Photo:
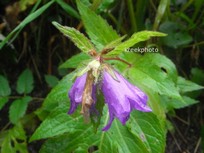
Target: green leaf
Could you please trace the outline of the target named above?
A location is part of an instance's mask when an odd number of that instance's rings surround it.
[[[31,92],[32,92],[34,86],[33,85],[33,77],[32,72],[28,69],[27,69],[23,71],[18,78],[17,85],[17,89],[16,89],[19,94],[24,94],[22,93],[27,94]]]
[[[95,49],[94,48],[94,47],[87,37],[84,36],[84,35],[74,28],[69,27],[60,25],[60,24],[56,22],[52,22],[52,24],[66,36],[73,41],[78,48],[83,52],[87,53]]]
[[[14,124],[18,123],[18,120],[22,117],[23,117],[26,112],[28,104],[32,99],[31,97],[27,96],[25,97],[24,97],[20,99],[15,100],[11,105],[9,109],[9,117],[10,121]]]
[[[0,75],[0,96],[9,96],[11,93],[11,91],[8,81],[4,76]]]
[[[10,99],[7,97],[0,97],[0,111],[8,101]]]
[[[168,59],[164,56],[159,54],[153,53],[148,53],[150,54],[146,54],[143,56],[136,56],[138,57],[134,63],[134,65],[130,68],[128,72],[128,76],[133,83],[142,87],[143,88],[153,92],[168,96],[169,97],[181,99],[178,88],[176,86],[177,73],[176,70],[175,65]]]
[[[5,137],[2,143],[1,149],[1,153],[16,153],[14,148],[12,147],[11,142],[11,138],[7,136],[6,139]]]
[[[45,75],[45,79],[47,83],[50,87],[53,87],[57,85],[59,81],[59,80],[56,76],[50,75]]]
[[[191,35],[186,31],[184,31],[185,27],[182,25],[177,24],[179,23],[169,22],[165,22],[159,27],[160,31],[168,34],[168,36],[161,39],[164,44],[170,47],[177,48],[183,45],[185,45],[189,44],[193,40]]]
[[[148,31],[143,31],[135,33],[130,37],[132,38],[130,38],[116,47],[116,48],[107,54],[108,55],[117,55],[123,52],[127,49],[131,47],[137,43],[148,40],[149,39],[152,37],[159,36],[159,37],[162,36],[166,36],[166,34],[160,32]]]
[[[147,148],[147,152],[158,153],[162,152],[161,153],[165,151],[165,135],[166,131],[161,124],[161,123],[158,119],[154,114],[140,112],[138,111],[136,111],[132,112],[130,123],[129,121],[127,124],[128,129],[129,127],[130,132],[136,136],[144,143],[146,148]],[[135,127],[136,125],[136,129]],[[155,132],[156,131],[158,132]]]
[[[98,149],[99,147],[98,153],[102,153],[109,152],[117,152],[121,153],[126,152],[134,152],[147,153],[151,153],[164,152],[165,144],[165,131],[162,127],[159,121],[154,114],[150,113],[146,113],[137,111],[133,111],[131,114],[130,120],[125,124],[127,124],[126,126],[122,126],[120,122],[115,120],[112,125],[110,130],[101,134]]]
[[[30,141],[38,140],[39,139],[46,138],[62,134],[66,132],[74,132],[79,127],[87,127],[91,125],[85,125],[84,121],[83,123],[83,118],[80,114],[78,118],[74,118],[67,114],[68,108],[66,104],[64,105],[62,105],[53,110],[53,111],[44,121],[38,128],[35,132],[30,139]],[[72,123],[74,120],[75,124]]]
[[[170,111],[168,110],[177,109],[183,108],[197,103],[200,102],[196,100],[186,96],[182,96],[182,99],[180,100],[173,98],[174,99],[170,98],[167,98],[169,97],[162,96],[161,99],[163,107],[164,108],[165,108],[166,112]]]
[[[94,135],[94,134],[91,127],[89,126],[90,127],[85,126],[85,128],[82,126],[77,126],[76,132],[72,133],[67,133],[63,135],[57,136],[48,140],[42,147],[40,151],[40,153],[48,153],[51,151],[54,153],[65,153],[76,152],[83,153],[88,152],[88,148],[93,144],[97,143],[98,139],[98,137]],[[57,142],[58,140],[58,144]]]
[[[58,67],[61,68],[77,68],[81,62],[84,62],[82,61],[90,59],[90,55],[89,57],[86,53],[85,55],[82,51],[82,53],[80,53],[76,55],[73,56],[66,61]]]
[[[204,87],[199,85],[195,83],[185,79],[186,78],[180,77],[178,77],[178,83],[177,83],[181,93],[184,93],[192,91],[197,90],[203,89]]]
[[[44,137],[43,138],[49,137],[55,135],[55,137],[48,140],[41,148],[40,153],[47,153],[51,151],[51,149],[53,153],[67,153],[74,152],[81,149],[81,152],[88,152],[88,148],[91,146],[95,146],[99,149],[96,151],[100,153],[115,152],[120,152],[118,153],[128,152],[153,153],[164,152],[165,144],[165,131],[162,127],[159,121],[154,114],[150,113],[146,113],[135,111],[132,112],[130,120],[127,122],[127,126],[123,126],[118,120],[114,120],[110,130],[106,132],[103,132],[100,130],[95,133],[90,125],[84,125],[83,121],[81,116],[76,118],[68,117],[67,113],[63,113],[62,109],[58,107],[58,111],[57,109],[42,123],[40,127],[34,134],[31,139],[34,140]],[[104,124],[107,124],[108,114],[105,110],[106,115],[103,116],[103,120]],[[62,135],[65,131],[69,132]],[[54,117],[56,119],[50,119]]]
[[[77,2],[78,9],[79,11],[87,33],[96,47],[98,51],[102,50],[106,45],[115,40],[119,37],[115,30],[109,25],[108,24],[101,16],[99,16],[94,12],[87,7],[79,0],[75,1]]]
[[[11,129],[5,131],[5,135],[1,146],[1,153],[14,153],[18,152],[23,153],[28,153],[27,148],[26,141],[26,137],[25,132],[22,125],[20,124],[18,124],[12,128],[9,128]]]

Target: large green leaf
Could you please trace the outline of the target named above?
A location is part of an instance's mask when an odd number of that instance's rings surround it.
[[[115,49],[108,53],[108,55],[117,55],[123,52],[127,49],[131,47],[137,43],[148,40],[149,39],[152,37],[159,36],[166,36],[166,34],[158,32],[152,31],[143,31],[135,33],[130,37],[132,38],[130,38],[116,47]]]
[[[52,24],[66,36],[73,41],[78,48],[83,52],[87,53],[95,49],[94,48],[94,47],[87,37],[84,36],[84,35],[74,28],[69,27],[60,25],[60,24],[56,22],[52,22]]]
[[[72,133],[71,134],[69,133],[49,139],[42,147],[40,151],[40,153],[51,153],[49,152],[58,153],[69,153],[74,151],[74,153],[83,153],[88,152],[87,149],[90,146],[97,142],[97,138],[99,137],[94,137],[92,132],[93,132],[91,127],[86,128],[86,129],[83,127],[77,127],[78,132]]]
[[[45,138],[51,137],[63,134],[63,133],[68,132],[73,133],[79,130],[78,128],[81,128],[85,130],[85,129],[90,127],[90,124],[86,124],[83,122],[83,118],[80,114],[78,117],[74,117],[67,114],[68,108],[68,103],[66,104],[64,106],[64,104],[60,106],[53,110],[53,111],[44,121],[35,132],[32,136],[30,140],[31,141],[40,139]],[[74,121],[74,125],[73,123]],[[56,128],[53,128],[54,127]]]
[[[92,126],[83,124],[82,117],[71,117],[66,114],[67,108],[60,107],[55,109],[53,113],[44,121],[34,134],[31,139],[32,140],[56,136],[58,137],[52,138],[45,143],[41,149],[39,153],[47,153],[51,151],[51,149],[53,153],[65,153],[76,152],[79,150],[82,152],[88,152],[89,147],[94,146],[97,148],[99,153],[113,152],[117,152],[121,153],[126,152],[154,153],[163,152],[165,145],[165,130],[161,126],[160,122],[154,114],[150,113],[146,113],[135,111],[132,112],[131,117],[127,124],[127,126],[123,126],[118,120],[115,120],[112,125],[110,130],[106,132],[100,131],[103,125],[102,123],[99,130],[96,134],[93,130]],[[102,121],[105,124],[107,124],[108,115],[106,110],[104,114]],[[62,133],[67,132],[64,134]]]
[[[157,118],[154,114],[144,113],[136,111],[135,110],[132,114],[130,122],[127,123],[128,128],[130,128],[130,132],[139,138],[140,138],[141,142],[143,142],[144,143],[146,148],[147,148],[147,152],[151,152],[160,153],[164,152],[165,148],[165,130],[158,119]],[[136,127],[135,129],[135,125],[137,125]],[[155,132],[156,131],[158,132]]]
[[[15,100],[11,105],[9,111],[9,118],[12,123],[16,124],[21,117],[23,117],[27,109],[28,104],[32,99],[31,97],[27,96],[25,97],[24,97],[20,99]]]
[[[96,48],[100,51],[101,50],[109,43],[113,41],[119,37],[115,30],[109,25],[108,24],[103,18],[99,16],[94,12],[88,8],[79,0],[75,1],[77,2],[78,9],[79,11],[87,33],[91,39],[91,41],[95,44]]]
[[[11,91],[8,81],[4,76],[0,75],[0,96],[9,96],[11,93]]]
[[[132,67],[127,71],[127,74],[130,80],[135,84],[149,91],[161,94],[161,95],[165,95],[169,97],[180,99],[181,98],[179,92],[177,85],[176,87],[177,78],[177,74],[175,66],[171,61],[164,56],[159,54],[153,53],[148,53],[150,54],[146,54],[143,56],[139,56],[137,55]]]
[[[17,89],[16,89],[19,94],[21,94],[26,93],[26,94],[30,93],[33,89],[33,77],[32,72],[28,69],[27,69],[23,71],[18,78],[17,85]]]

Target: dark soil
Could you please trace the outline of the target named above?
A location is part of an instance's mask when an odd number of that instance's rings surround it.
[[[190,108],[181,109],[176,111],[176,117],[168,117],[172,124],[174,128],[174,130],[170,132],[167,133],[166,153],[203,153],[203,148],[201,148],[202,141],[201,136],[203,124],[203,118],[202,113],[204,109],[202,102],[200,102],[200,103],[194,106],[188,107]]]

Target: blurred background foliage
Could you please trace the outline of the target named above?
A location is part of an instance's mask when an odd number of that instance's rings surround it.
[[[40,108],[44,99],[51,89],[56,86],[61,78],[72,71],[76,67],[78,63],[72,60],[69,69],[63,69],[62,63],[79,52],[75,45],[61,34],[50,22],[55,21],[63,25],[74,27],[84,33],[84,27],[75,0],[5,0],[0,2],[0,88],[0,144],[2,153],[25,152],[39,152],[44,140],[29,142],[29,139],[39,125],[44,115],[36,113],[36,109]],[[200,85],[204,86],[204,19],[204,0],[90,0],[80,0],[90,9],[105,18],[112,27],[121,35],[126,35],[129,37],[135,32],[143,30],[154,30],[163,32],[169,35],[159,40],[155,37],[147,42],[153,43],[156,42],[161,54],[171,59],[176,66],[179,75]],[[198,100],[191,103],[197,103],[197,104],[178,110],[172,109],[168,109],[167,117],[168,121],[168,131],[165,152],[170,153],[182,152],[193,153],[200,152],[204,146],[203,101],[204,96],[202,90],[188,92],[188,87],[192,90],[192,84],[186,82],[180,78],[181,90],[187,96]],[[42,147],[44,148],[49,147],[51,140]],[[93,145],[88,152],[93,152],[96,148]],[[67,135],[63,135],[64,139],[67,139]],[[164,97],[164,102],[169,100]],[[147,44],[141,43],[141,47]],[[182,81],[186,85],[182,87]],[[80,60],[84,59],[83,55]],[[79,148],[76,152],[80,152]]]

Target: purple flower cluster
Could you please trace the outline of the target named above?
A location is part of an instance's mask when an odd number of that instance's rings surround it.
[[[130,113],[133,109],[145,112],[148,112],[152,110],[147,106],[147,102],[148,98],[147,95],[138,88],[127,81],[122,75],[117,72],[113,70],[112,72],[113,72],[115,77],[114,77],[105,69],[101,70],[102,75],[102,79],[100,81],[98,88],[100,87],[101,90],[104,96],[105,102],[107,104],[109,112],[109,121],[107,125],[103,128],[103,131],[107,131],[110,128],[113,121],[115,117],[119,119],[122,124],[124,125],[129,118],[130,117]],[[82,103],[83,94],[85,86],[87,79],[87,73],[86,73],[81,76],[80,76],[76,79],[69,92],[69,97],[71,101],[71,105],[68,114],[73,114],[76,109],[78,105]],[[92,90],[91,96],[92,96],[93,101],[92,106],[93,104],[93,107],[96,102],[96,90]],[[97,87],[97,83],[92,86]]]

